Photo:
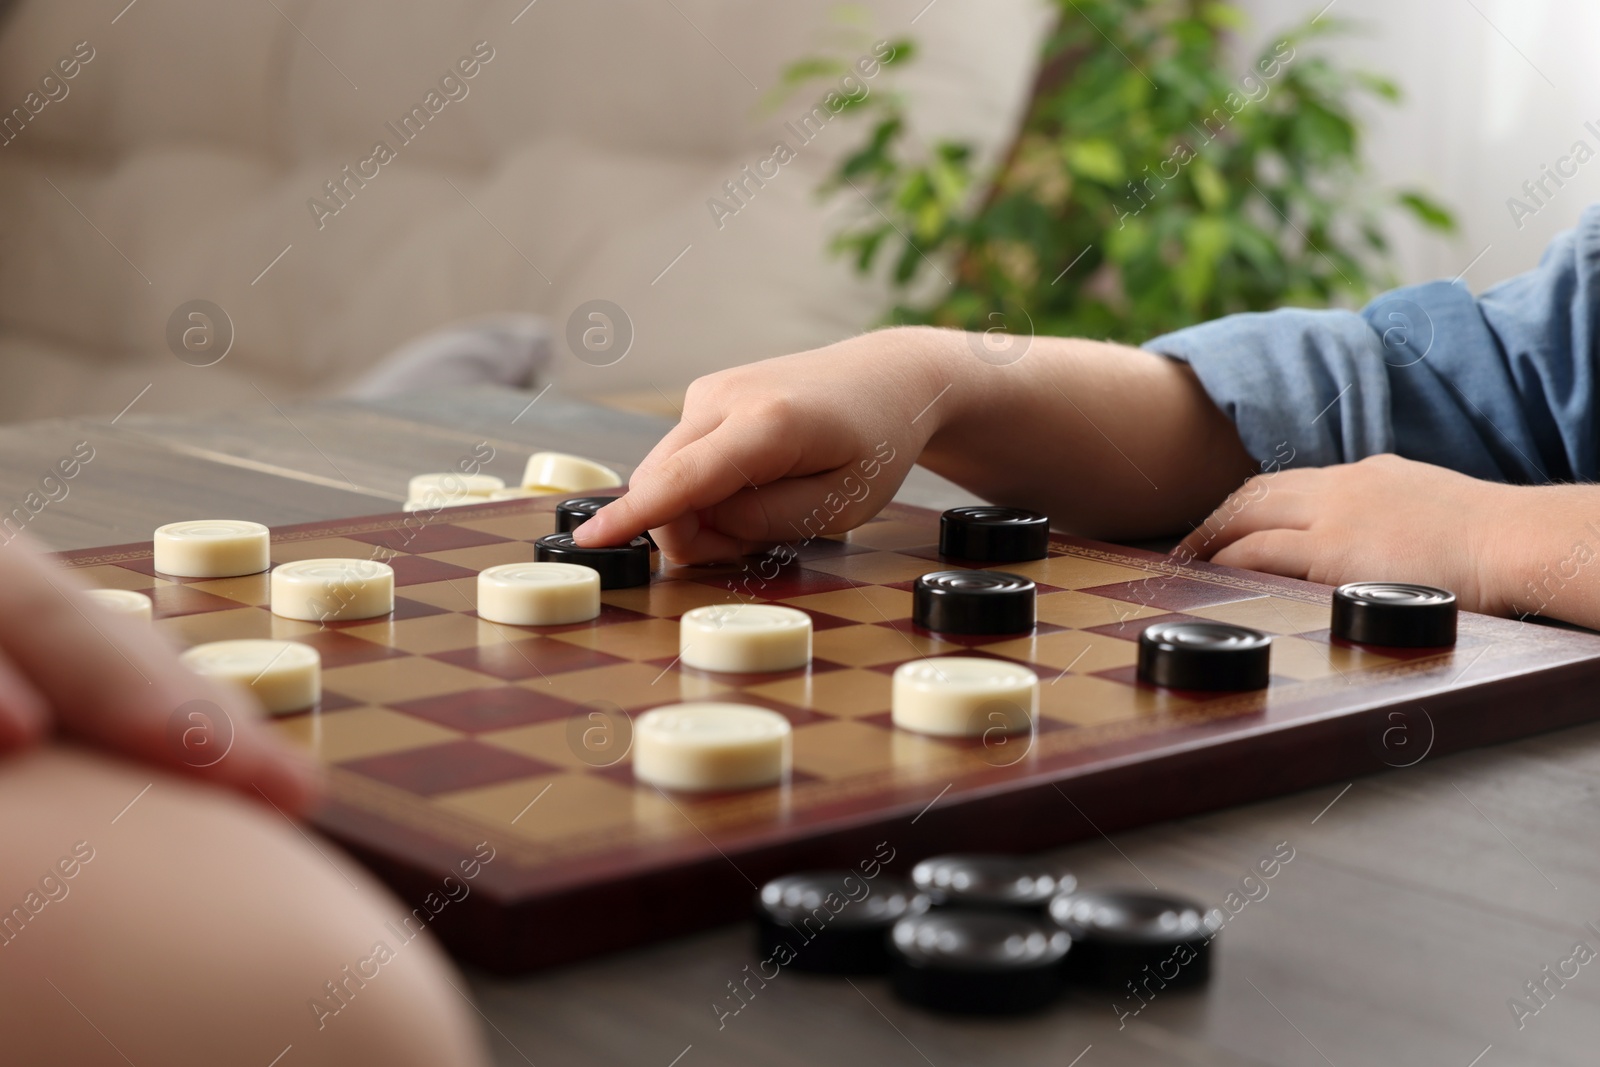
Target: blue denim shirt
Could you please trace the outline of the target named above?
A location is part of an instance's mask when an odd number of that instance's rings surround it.
[[[1189,363],[1213,401],[1233,420],[1247,449],[1258,461],[1321,467],[1388,451],[1488,480],[1526,484],[1596,480],[1600,475],[1600,442],[1597,438],[1596,334],[1600,312],[1600,204],[1587,208],[1576,228],[1555,238],[1536,269],[1496,285],[1475,299],[1462,284],[1437,282],[1397,289],[1376,299],[1360,312],[1292,309],[1235,315],[1152,339],[1143,347]]]

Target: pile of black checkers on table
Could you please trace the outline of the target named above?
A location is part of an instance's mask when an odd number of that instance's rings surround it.
[[[1053,1003],[1070,985],[1122,991],[1151,978],[1162,988],[1198,986],[1209,978],[1213,939],[1222,922],[1220,914],[1177,896],[1133,890],[1083,890],[1073,875],[1046,860],[990,854],[934,856],[915,865],[909,882],[883,874],[870,881],[849,870],[821,870],[783,876],[762,886],[755,905],[761,956],[807,972],[844,975],[887,974],[898,997],[935,1011],[974,1014],[1012,1014],[1039,1010]]]

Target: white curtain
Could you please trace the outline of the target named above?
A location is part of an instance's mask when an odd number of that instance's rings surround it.
[[[1455,209],[1462,230],[1456,239],[1439,239],[1411,223],[1393,225],[1400,281],[1407,283],[1461,275],[1474,292],[1532,266],[1553,234],[1572,226],[1585,206],[1600,201],[1600,86],[1593,73],[1600,48],[1600,4],[1592,0],[1335,0],[1321,17],[1355,24],[1355,31],[1320,45],[1352,64],[1395,79],[1406,95],[1399,107],[1364,106],[1367,156],[1374,180],[1382,185],[1420,186]],[[1318,14],[1327,0],[1242,0],[1253,22],[1240,46],[1251,53],[1283,28]],[[1594,156],[1581,164],[1571,153],[1580,140]],[[1531,212],[1514,219],[1507,202],[1518,198]],[[1545,166],[1577,174],[1557,180],[1546,175]],[[1532,197],[1523,188],[1523,182],[1535,183]]]

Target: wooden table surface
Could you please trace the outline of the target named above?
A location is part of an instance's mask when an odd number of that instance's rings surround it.
[[[1568,963],[1578,942],[1600,954],[1600,725],[1380,772],[1353,782],[1082,844],[1063,851],[1085,885],[1150,883],[1220,906],[1259,860],[1287,841],[1295,857],[1231,918],[1217,945],[1216,972],[1206,990],[1158,993],[1137,1015],[1118,1016],[1141,1002],[1110,994],[1078,996],[1038,1017],[1005,1021],[943,1019],[896,1003],[882,980],[833,980],[783,972],[719,1024],[716,1008],[754,960],[742,914],[720,930],[516,981],[471,976],[498,1062],[507,1065],[876,1065],[1108,1067],[1115,1065],[1438,1065],[1444,1067],[1593,1064],[1600,1060],[1600,967]],[[487,470],[515,481],[530,450],[555,447],[631,467],[668,426],[668,422],[505,390],[462,390],[408,401],[305,404],[253,416],[50,421],[0,428],[0,505],[9,511],[79,441],[89,441],[95,457],[28,525],[35,536],[60,549],[145,539],[160,522],[221,514],[280,524],[398,509],[409,473],[444,468],[485,440],[497,451]],[[900,499],[933,508],[966,501],[954,486],[918,472]],[[1543,1001],[1532,998],[1526,983],[1543,981]],[[1090,819],[1109,825],[1115,813],[1089,811]]]

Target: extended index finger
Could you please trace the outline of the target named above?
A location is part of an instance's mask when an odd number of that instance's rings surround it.
[[[581,545],[618,544],[648,529],[662,527],[688,513],[720,503],[746,487],[753,489],[784,475],[794,460],[788,443],[760,439],[761,429],[754,425],[741,425],[724,422],[711,432],[681,448],[653,466],[640,466],[627,492],[573,532]]]

